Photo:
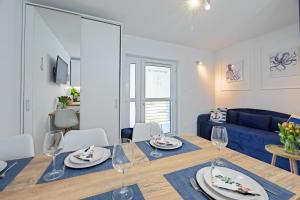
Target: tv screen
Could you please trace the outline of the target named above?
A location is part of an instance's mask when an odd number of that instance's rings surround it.
[[[68,80],[68,64],[59,56],[58,56],[56,61],[55,72],[55,82],[61,84],[66,84]]]

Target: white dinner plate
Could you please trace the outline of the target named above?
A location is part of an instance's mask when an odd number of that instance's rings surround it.
[[[71,153],[70,160],[72,162],[76,164],[82,164],[91,163],[95,162],[99,160],[103,157],[104,153],[107,150],[104,148],[98,147],[94,147],[93,159],[92,157],[91,161],[86,161],[79,159],[75,157],[74,156],[80,153],[84,153],[82,152],[87,148],[79,150],[75,152]]]
[[[103,156],[98,160],[94,162],[88,162],[80,164],[75,163],[71,162],[70,158],[72,155],[70,154],[65,158],[64,163],[67,167],[72,168],[78,169],[91,167],[99,164],[105,161],[109,158],[110,158],[111,154],[110,150],[105,148],[102,148],[100,149],[103,149]],[[96,148],[100,148],[101,147],[94,147]]]
[[[211,187],[208,185],[204,179],[204,173],[210,173],[210,167],[206,167],[199,170],[196,175],[196,179],[198,183],[205,192],[209,195],[217,200],[233,200],[233,198],[228,197],[221,194],[216,191]],[[248,200],[248,198],[252,200],[263,200],[268,199],[268,196],[262,187],[263,191],[257,191],[263,196],[248,196],[240,195],[242,196],[238,199],[241,200]],[[207,171],[209,172],[206,172]]]
[[[182,146],[182,142],[179,140],[175,138],[167,137],[164,138],[170,142],[171,143],[175,145],[165,145],[157,144],[154,140],[150,140],[150,144],[155,147],[159,149],[168,150],[176,149]]]
[[[4,170],[7,166],[7,162],[3,161],[0,160],[0,172]]]
[[[205,181],[208,186],[218,193],[224,196],[228,197],[232,199],[239,200],[243,199],[244,200],[251,200],[255,199],[260,200],[268,200],[268,196],[266,192],[262,186],[254,180],[248,176],[244,174],[234,170],[228,168],[222,167],[218,167],[218,171],[219,170],[224,174],[234,180],[250,188],[257,193],[258,193],[262,196],[259,196],[243,195],[236,192],[234,192],[227,190],[221,189],[213,186],[211,182],[210,167],[209,167],[204,171],[203,176]]]

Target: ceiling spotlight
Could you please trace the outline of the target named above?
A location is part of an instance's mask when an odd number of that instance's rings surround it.
[[[189,8],[189,9],[194,10],[200,8],[201,4],[201,1],[199,0],[187,0],[187,4]]]
[[[210,10],[211,8],[210,0],[205,0],[204,7],[205,10]]]
[[[212,1],[208,0],[186,0],[187,5],[190,10],[210,10],[211,8],[211,4],[210,2]]]

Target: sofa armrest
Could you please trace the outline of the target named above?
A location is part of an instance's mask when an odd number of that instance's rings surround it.
[[[210,134],[208,133],[212,130],[209,130],[210,125],[209,124],[210,114],[200,114],[197,119],[197,135],[206,139],[210,139]]]
[[[202,121],[208,121],[210,118],[210,114],[200,114],[198,117],[197,122]]]

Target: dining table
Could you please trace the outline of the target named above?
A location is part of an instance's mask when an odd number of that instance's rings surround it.
[[[300,199],[300,177],[277,167],[248,156],[228,148],[223,148],[220,152],[210,141],[194,135],[185,133],[179,136],[189,143],[182,145],[196,145],[199,149],[183,152],[158,159],[149,159],[138,145],[133,143],[134,160],[133,165],[125,174],[119,173],[112,168],[104,170],[96,171],[78,176],[69,177],[59,180],[38,184],[40,178],[48,167],[51,162],[51,158],[44,155],[38,155],[34,157],[0,193],[0,199],[15,200],[19,199],[24,200],[48,200],[85,199],[96,195],[106,193],[121,187],[122,181],[126,185],[137,185],[144,199],[162,199],[166,200],[170,199],[179,200],[183,198],[173,185],[168,180],[166,174],[170,174],[174,172],[209,162],[219,157],[256,175],[289,191],[294,194],[289,199]]]

